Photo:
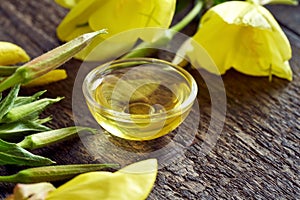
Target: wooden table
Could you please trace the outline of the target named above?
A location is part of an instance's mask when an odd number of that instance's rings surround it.
[[[201,155],[202,134],[207,129],[210,118],[210,104],[209,95],[205,87],[199,82],[200,92],[198,97],[201,114],[201,127],[192,143],[184,153],[184,157],[166,167],[160,169],[154,189],[148,199],[273,199],[300,199],[300,98],[300,6],[267,6],[277,19],[288,37],[292,46],[293,56],[290,62],[294,74],[292,82],[274,77],[271,83],[267,78],[262,78],[247,76],[230,69],[222,78],[225,85],[227,101],[227,109],[226,120],[222,132],[212,150],[205,155]],[[12,0],[0,2],[0,40],[13,42],[23,47],[33,58],[61,44],[56,36],[55,29],[67,11],[55,4],[53,0],[35,1],[25,1]],[[66,96],[64,100],[46,110],[45,115],[53,115],[53,120],[49,125],[54,128],[64,127],[73,125],[72,104],[72,93],[74,81],[81,62],[73,59],[62,66],[67,70],[69,76],[67,80],[43,87],[22,90],[21,94],[31,94],[43,88],[48,90],[46,97]],[[84,163],[102,162],[96,159],[87,151],[79,137],[59,144],[50,146],[33,152],[41,155],[48,156],[59,164]],[[14,184],[0,183],[0,197],[3,198],[12,191]],[[20,169],[12,166],[0,166],[1,176],[13,173]]]

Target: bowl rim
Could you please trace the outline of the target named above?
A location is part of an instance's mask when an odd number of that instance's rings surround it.
[[[185,79],[189,80],[192,84],[189,84],[191,90],[190,94],[184,102],[182,102],[180,106],[174,108],[162,113],[156,113],[148,115],[152,119],[154,118],[158,120],[162,118],[164,119],[172,117],[183,113],[192,106],[197,95],[198,91],[198,87],[196,82],[193,76],[183,68],[176,65],[170,62],[161,59],[153,58],[127,58],[125,59],[120,59],[107,62],[96,67],[89,72],[84,79],[82,86],[82,89],[85,100],[89,102],[87,104],[93,105],[93,109],[97,109],[101,110],[101,112],[110,114],[119,121],[128,121],[128,120],[132,121],[132,119],[137,120],[145,120],[145,114],[133,114],[122,112],[116,111],[112,109],[102,106],[96,102],[92,96],[90,91],[88,85],[95,74],[106,70],[115,67],[116,64],[120,64],[130,62],[140,62],[144,61],[148,63],[166,64],[170,66],[183,74]]]

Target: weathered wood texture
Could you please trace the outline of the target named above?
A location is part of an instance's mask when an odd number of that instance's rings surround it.
[[[201,79],[197,78],[199,84],[200,92],[198,96],[201,113],[201,125],[194,141],[185,153],[183,158],[160,170],[155,186],[149,199],[284,199],[300,199],[300,101],[299,97],[300,89],[300,7],[278,6],[268,6],[280,23],[289,39],[293,50],[293,57],[290,63],[294,73],[292,83],[273,77],[273,81],[269,83],[268,78],[262,78],[247,76],[231,70],[223,76],[227,98],[227,113],[224,128],[216,143],[207,155],[202,155],[201,145],[205,139],[203,134],[208,127],[210,118],[210,100],[208,92]],[[35,57],[57,46],[61,43],[56,37],[55,29],[67,11],[56,5],[53,0],[35,1],[25,1],[12,0],[0,2],[0,40],[10,41],[18,44],[28,51],[31,57]],[[47,97],[63,96],[67,97],[61,102],[49,108],[45,114],[51,114],[55,120],[49,124],[53,127],[62,127],[72,125],[72,91],[75,78],[81,62],[77,60],[72,60],[62,66],[68,71],[69,76],[67,80],[44,87],[48,90]],[[59,164],[78,163],[90,163],[97,162],[86,150],[79,139],[75,139],[36,151],[37,154],[48,156],[53,159]],[[4,198],[8,194],[12,192],[13,184],[0,183],[0,198]],[[20,169],[12,166],[1,166],[0,175],[11,174]],[[22,89],[23,94],[30,94],[42,88]]]

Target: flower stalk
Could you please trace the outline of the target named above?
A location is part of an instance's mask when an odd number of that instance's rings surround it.
[[[68,42],[63,45],[56,48],[42,55],[19,67],[16,70],[12,75],[3,80],[0,84],[0,92],[1,92],[17,84],[24,84],[45,74],[55,69],[70,59],[84,48],[96,37],[101,34],[106,33],[106,30],[101,30],[89,33],[80,36]]]
[[[180,31],[185,27],[200,13],[202,9],[204,4],[202,0],[197,0],[195,5],[191,11],[179,22],[175,25],[165,31],[163,35],[153,42],[143,42],[136,47],[135,48],[135,49],[123,56],[122,59],[129,58],[140,57],[144,57],[150,53],[149,49],[157,48],[165,45],[169,43],[173,38],[176,34],[176,33]]]
[[[0,77],[7,76],[8,76],[12,74],[16,71],[19,66],[0,66]]]
[[[66,180],[70,179],[80,174],[94,171],[98,171],[109,168],[117,168],[120,166],[117,164],[74,164],[72,165],[59,165],[53,166],[39,167],[31,168],[23,170],[20,171],[16,174],[5,176],[0,176],[0,182],[21,183],[31,183],[46,182]]]

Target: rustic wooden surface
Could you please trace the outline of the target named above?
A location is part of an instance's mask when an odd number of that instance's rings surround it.
[[[216,144],[206,156],[200,155],[202,138],[200,133],[208,127],[210,116],[210,104],[208,92],[198,79],[201,92],[198,97],[201,113],[201,125],[202,129],[186,152],[184,158],[160,170],[158,176],[157,181],[149,199],[288,199],[300,199],[300,98],[300,7],[282,6],[267,6],[278,20],[289,39],[292,46],[293,56],[290,62],[294,73],[292,82],[287,81],[273,77],[273,81],[269,83],[268,78],[250,77],[231,70],[223,76],[227,98],[227,114],[224,128]],[[56,5],[53,0],[35,1],[26,1],[12,0],[0,2],[0,40],[13,42],[23,47],[29,53],[31,57],[35,57],[61,44],[55,33],[55,29],[66,13],[66,10]],[[66,97],[62,102],[47,109],[45,115],[51,114],[54,119],[50,126],[59,128],[72,125],[72,90],[77,71],[81,62],[74,59],[65,64],[63,68],[67,69],[69,76],[67,80],[44,87],[48,89],[47,96],[51,97],[62,96]],[[87,152],[79,139],[75,138],[71,140],[36,151],[37,154],[48,156],[60,164],[81,163],[92,163],[97,161]],[[14,184],[0,183],[0,199],[12,192]],[[10,166],[1,166],[0,171],[1,175],[11,174],[20,169]],[[30,94],[42,88],[23,89],[23,94]]]

